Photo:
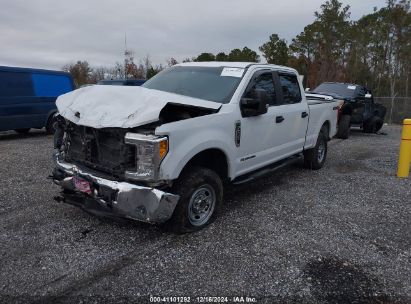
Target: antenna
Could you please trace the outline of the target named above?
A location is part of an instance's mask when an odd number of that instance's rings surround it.
[[[127,51],[127,36],[125,32],[125,51]]]
[[[125,79],[127,79],[127,52],[128,54],[127,45],[127,36],[125,31],[125,41],[124,39],[125,44],[124,57],[124,65]]]

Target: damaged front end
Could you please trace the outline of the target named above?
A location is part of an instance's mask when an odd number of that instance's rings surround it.
[[[54,154],[55,166],[52,177],[55,183],[61,186],[63,190],[58,200],[78,206],[92,213],[123,217],[151,223],[162,223],[171,218],[180,196],[169,193],[172,183],[160,169],[160,165],[169,152],[169,137],[156,135],[155,131],[158,126],[212,114],[218,112],[221,105],[214,102],[138,87],[122,87],[90,86],[59,96],[56,103],[60,114],[57,119],[54,145],[57,152]]]
[[[155,181],[158,176],[158,169],[161,155],[151,161],[143,155],[151,155],[163,147],[163,156],[165,147],[163,143],[166,139],[157,137],[151,134],[136,134],[120,128],[98,129],[76,125],[59,116],[55,136],[55,148],[57,152],[54,155],[55,167],[52,177],[54,182],[63,188],[61,195],[56,200],[77,206],[93,214],[127,218],[150,223],[162,223],[168,220],[172,215],[179,198],[179,196],[155,188],[149,183]],[[133,180],[146,181],[137,184]]]

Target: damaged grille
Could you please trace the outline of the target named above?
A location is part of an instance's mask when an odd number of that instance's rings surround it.
[[[70,123],[66,130],[66,140],[67,144],[66,149],[66,161],[82,165],[111,175],[118,178],[123,178],[126,170],[133,170],[136,166],[136,147],[132,145],[128,145],[124,143],[125,134],[130,130],[118,128],[111,128],[97,129],[89,127],[81,126]]]

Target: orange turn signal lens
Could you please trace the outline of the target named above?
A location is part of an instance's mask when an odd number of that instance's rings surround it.
[[[159,155],[161,161],[166,155],[168,151],[168,139],[166,139],[162,140],[159,144]]]

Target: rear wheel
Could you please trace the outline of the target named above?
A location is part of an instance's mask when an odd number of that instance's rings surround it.
[[[29,133],[30,129],[31,128],[26,128],[22,129],[17,129],[14,131],[20,134],[25,134]]]
[[[325,132],[325,128],[323,127],[320,132],[318,136],[316,144],[314,148],[304,151],[304,162],[306,167],[313,170],[317,170],[321,168],[324,164],[326,159],[328,147],[327,146],[327,138]]]
[[[380,117],[376,116],[373,116],[370,120],[365,123],[364,122],[364,126],[363,131],[367,133],[376,133],[381,129],[383,125],[383,121]]]
[[[351,124],[350,126],[351,116],[349,115],[342,115],[340,118],[338,125],[337,137],[343,139],[348,139],[348,138],[350,134]]]
[[[171,192],[180,195],[180,199],[174,211],[172,218],[165,225],[167,229],[177,233],[184,233],[199,230],[210,224],[214,219],[216,214],[222,203],[223,195],[223,185],[221,180],[217,173],[209,169],[200,167],[192,167],[182,174],[180,178],[175,183]]]

